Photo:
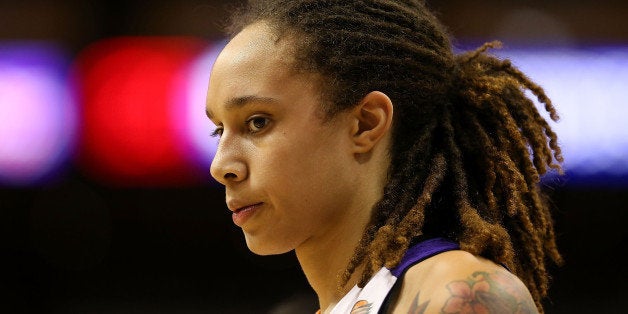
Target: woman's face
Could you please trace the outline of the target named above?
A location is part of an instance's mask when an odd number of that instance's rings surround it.
[[[257,23],[246,28],[227,45],[215,62],[210,81],[206,107],[208,115],[221,134],[218,149],[211,167],[211,175],[226,187],[226,202],[233,215],[234,223],[242,228],[249,248],[257,254],[275,254],[287,252],[333,230],[340,230],[353,219],[350,209],[361,205],[355,187],[359,180],[355,173],[356,161],[351,150],[351,126],[348,114],[340,113],[332,119],[323,121],[324,115],[321,109],[317,76],[310,74],[296,74],[292,69],[291,39],[278,40],[265,24]]]

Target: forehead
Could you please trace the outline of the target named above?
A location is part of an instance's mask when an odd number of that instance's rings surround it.
[[[219,55],[212,69],[208,91],[207,105],[208,109],[216,102],[224,102],[230,98],[254,95],[268,97],[274,97],[270,94],[279,92],[278,87],[299,79],[295,75],[293,68],[293,50],[290,39],[285,38],[280,40],[265,23],[256,23],[245,28],[230,41]]]
[[[265,22],[257,22],[246,27],[231,40],[228,43],[220,54],[216,62],[219,66],[221,65],[229,67],[240,65],[252,66],[265,64],[263,61],[270,63],[274,61],[283,61],[287,65],[289,60],[285,59],[291,56],[291,41],[286,38],[280,39]]]

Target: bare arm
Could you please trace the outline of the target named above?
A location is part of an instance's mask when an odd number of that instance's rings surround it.
[[[538,313],[534,303],[526,290],[513,288],[511,284],[501,281],[494,277],[500,277],[484,272],[479,271],[472,274],[468,279],[453,281],[446,285],[449,295],[444,299],[431,301],[429,300],[421,300],[419,291],[415,296],[407,311],[408,314],[420,314],[425,313],[431,302],[431,309],[436,309],[440,307],[440,311],[435,312],[444,314],[463,313],[475,313],[479,314],[498,313],[522,313]]]
[[[436,267],[410,272],[404,277],[404,283],[398,301],[394,307],[393,313],[407,313],[416,314],[421,313],[458,314],[488,314],[500,313],[525,314],[539,313],[528,290],[518,278],[501,267],[492,263],[484,261],[468,264],[455,262],[450,265],[444,265],[450,262],[445,259]]]

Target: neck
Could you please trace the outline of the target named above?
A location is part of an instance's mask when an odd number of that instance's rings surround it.
[[[357,282],[361,272],[359,267],[354,273],[345,286],[339,290],[340,276],[345,270],[370,219],[371,209],[378,199],[372,199],[365,203],[353,206],[354,210],[346,210],[346,215],[334,225],[321,232],[319,236],[310,238],[295,249],[300,264],[310,284],[319,298],[319,305],[323,312],[327,309],[331,309]],[[378,193],[372,193],[369,195],[378,195]]]
[[[340,279],[340,275],[345,271],[350,259],[353,255],[355,248],[361,237],[361,233],[356,233],[348,238],[339,234],[321,239],[317,239],[316,243],[308,243],[303,245],[296,249],[296,254],[300,264],[310,284],[318,296],[320,308],[324,311],[337,303],[355,284],[356,280],[354,275],[345,286],[339,289]]]
[[[383,144],[379,149],[378,156],[370,167],[376,167],[365,171],[356,171],[352,173],[365,173],[376,174],[376,180],[367,180],[363,178],[356,178],[357,182],[370,182],[357,188],[353,198],[347,208],[340,209],[345,214],[333,225],[329,226],[297,247],[295,251],[300,264],[310,284],[318,296],[320,308],[323,313],[329,312],[340,300],[358,281],[362,272],[362,266],[356,269],[347,283],[339,290],[340,276],[345,270],[370,220],[373,206],[380,200],[387,178],[387,168],[372,165],[388,164],[387,144]]]

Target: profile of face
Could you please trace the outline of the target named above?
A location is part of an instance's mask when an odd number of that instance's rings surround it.
[[[211,167],[211,175],[226,188],[226,202],[233,215],[234,223],[242,228],[249,249],[258,254],[277,254],[286,252],[341,229],[350,221],[357,219],[352,208],[363,208],[364,197],[358,194],[364,192],[360,167],[361,161],[356,158],[356,145],[354,136],[357,126],[350,113],[341,113],[327,120],[321,106],[318,75],[294,72],[291,40],[287,38],[278,39],[265,23],[256,23],[247,27],[233,38],[219,55],[213,67],[208,90],[206,109],[210,119],[217,127],[217,132],[220,136],[218,148]]]

